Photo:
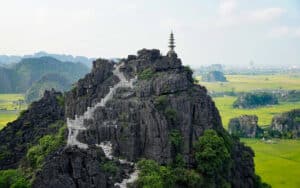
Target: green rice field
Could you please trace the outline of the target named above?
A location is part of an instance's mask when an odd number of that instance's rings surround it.
[[[206,87],[209,91],[220,92],[229,92],[233,91],[238,92],[245,92],[257,90],[264,90],[268,89],[272,90],[276,89],[295,90],[300,90],[300,76],[283,74],[284,75],[225,75],[228,81],[229,82],[202,82],[201,80],[201,76],[196,77],[198,81],[199,80],[200,80],[199,84],[202,85],[206,86]]]
[[[255,152],[255,157],[254,159],[255,163],[256,173],[261,176],[263,181],[268,183],[274,188],[299,188],[300,186],[300,140],[275,140],[274,143],[267,143],[257,139],[241,139],[241,141],[252,148]]]
[[[251,109],[243,109],[233,108],[232,105],[233,103],[236,99],[236,97],[227,96],[225,97],[219,97],[213,98],[222,118],[223,125],[226,129],[227,127],[230,119],[244,114],[251,115],[257,115],[258,117],[258,124],[261,126],[265,126],[270,125],[273,116],[276,114],[288,111],[295,109],[300,108],[300,101],[296,102],[281,102],[277,105],[274,105],[263,107]]]
[[[9,122],[14,121],[18,116],[21,110],[27,109],[26,108],[26,104],[22,103],[21,105],[21,101],[24,100],[24,95],[20,94],[0,94],[0,130]]]

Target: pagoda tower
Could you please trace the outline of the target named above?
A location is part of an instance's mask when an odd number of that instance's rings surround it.
[[[176,48],[175,44],[175,40],[173,32],[171,30],[169,41],[169,47],[168,45],[169,49],[169,50],[167,54],[168,56],[172,56],[176,55],[177,56],[174,50],[175,46]]]

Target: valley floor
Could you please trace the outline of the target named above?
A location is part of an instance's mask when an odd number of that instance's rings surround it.
[[[272,185],[273,188],[284,188],[282,187],[291,188],[296,188],[300,187],[300,140],[276,140],[272,143],[267,143],[257,139],[241,139],[241,141],[252,148],[255,152],[255,161],[256,173],[262,177],[262,180]]]
[[[230,119],[236,117],[247,114],[248,115],[257,115],[258,117],[258,125],[264,127],[262,126],[266,126],[270,125],[273,116],[280,113],[289,111],[295,109],[300,109],[300,101],[296,102],[281,102],[280,101],[278,105],[272,105],[258,108],[250,109],[241,109],[233,108],[232,105],[234,101],[235,101],[237,97],[225,96],[227,97],[217,97],[213,98],[222,118],[222,120],[223,126],[227,129],[228,124]]]
[[[276,89],[293,90],[300,90],[300,76],[296,74],[275,74],[273,75],[225,75],[226,79],[227,77],[228,82],[202,82],[201,80],[201,76],[199,76],[195,77],[199,80],[200,80],[199,84],[202,85],[206,86],[206,87],[209,91],[220,92],[232,92],[230,91],[239,92],[247,92],[255,90],[272,90]]]

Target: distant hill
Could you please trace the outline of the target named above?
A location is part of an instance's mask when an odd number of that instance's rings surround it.
[[[218,71],[211,71],[206,74],[204,76],[203,74],[202,81],[209,82],[227,82],[227,80],[223,73],[224,72]]]
[[[50,73],[45,75],[41,78],[41,79],[33,84],[26,92],[25,99],[28,104],[41,98],[42,98],[45,90],[49,90],[54,89],[57,91],[64,91],[69,90],[72,84],[69,79],[62,75],[57,73]]]
[[[4,55],[0,55],[0,65],[11,64],[11,63],[15,63],[19,62],[22,58],[22,56],[12,56]]]
[[[83,56],[77,56],[62,54],[53,54],[41,51],[30,55],[19,56],[11,55],[13,56],[4,55],[0,55],[0,66],[8,65],[13,63],[17,63],[21,61],[22,59],[27,58],[34,58],[45,57],[45,56],[54,58],[60,61],[69,62],[79,62],[84,64],[89,67],[90,67],[92,66],[92,62],[96,59],[94,58],[90,58]]]
[[[43,76],[46,74],[51,73],[58,73],[64,76],[70,80],[72,82],[76,81],[84,75],[89,71],[87,67],[81,63],[62,62],[54,58],[50,57],[41,57],[39,58],[28,58],[21,60],[21,62],[15,65],[13,68],[19,77],[19,81],[16,86],[16,91],[19,92],[25,92],[33,83],[37,81]]]
[[[10,69],[2,67],[0,67],[0,93],[8,93],[15,90],[14,89],[16,75],[14,71]]]
[[[76,81],[87,73],[89,72],[89,68],[81,63],[63,62],[51,57],[41,57],[39,58],[27,58],[23,59],[18,63],[9,68],[0,67],[0,93],[24,93],[36,83],[40,83],[50,77],[44,77],[45,75],[54,74],[60,75],[57,77],[66,79],[68,84]]]

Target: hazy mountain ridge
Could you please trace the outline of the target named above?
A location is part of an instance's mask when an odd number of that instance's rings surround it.
[[[48,90],[53,89],[57,91],[65,91],[71,88],[72,84],[69,79],[68,79],[64,76],[57,73],[51,73],[44,75],[41,79],[34,83],[26,92],[25,96],[25,100],[28,104],[36,100],[41,98],[43,95],[45,90]]]
[[[49,53],[42,51],[38,52],[37,52],[31,55],[17,56],[19,55],[0,55],[0,66],[3,66],[11,64],[20,62],[22,59],[27,58],[36,58],[43,57],[45,56],[54,58],[60,61],[73,62],[79,62],[84,64],[91,68],[92,64],[92,62],[97,58],[91,58],[84,56],[76,56],[65,54],[59,54]]]
[[[88,67],[81,63],[63,62],[51,57],[42,57],[38,58],[27,58],[23,59],[18,63],[9,68],[0,67],[0,93],[25,93],[34,83],[38,81],[44,76],[48,74],[57,74],[64,78],[68,83],[72,83],[85,75],[89,71]],[[45,89],[51,89],[50,87]]]

